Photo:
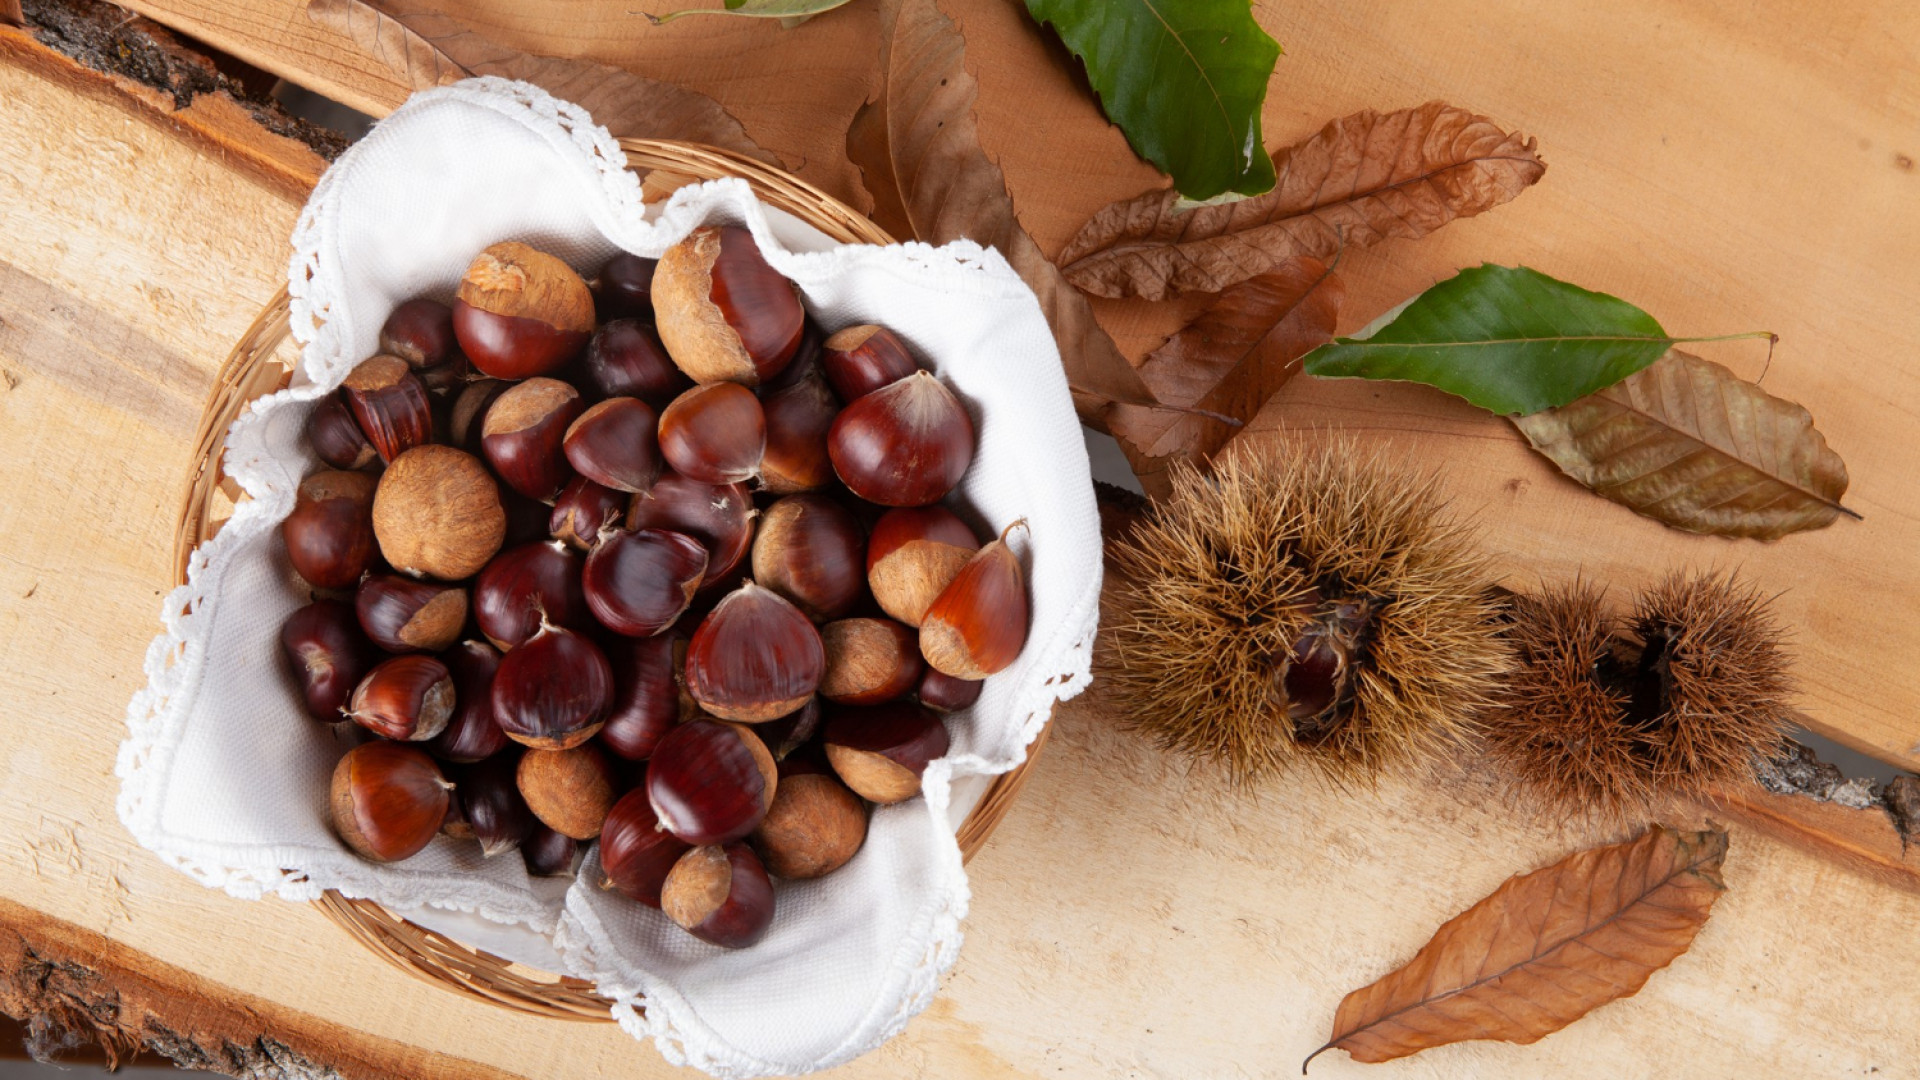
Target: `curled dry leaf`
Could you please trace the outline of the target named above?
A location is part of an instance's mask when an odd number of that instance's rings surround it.
[[[1721,365],[1672,349],[1657,362],[1613,386],[1559,407],[1512,419],[1531,444],[1570,477],[1603,496],[1671,526],[1691,532],[1772,540],[1797,531],[1825,527],[1848,510],[1839,503],[1850,481],[1843,461],[1814,427],[1810,413],[1800,405],[1774,397]]]
[[[1552,866],[1507,881],[1492,894],[1441,927],[1407,965],[1342,1000],[1327,1048],[1344,1048],[1358,1062],[1382,1062],[1461,1040],[1490,1039],[1527,1044],[1566,1026],[1604,1003],[1635,994],[1650,976],[1686,951],[1725,886],[1719,873],[1729,844],[1725,831],[1677,832],[1656,826],[1633,841],[1579,852]]]
[[[1068,282],[1102,297],[1139,296],[1156,300],[1185,292],[1216,292],[1273,268],[1280,260],[1304,254],[1328,259],[1344,245],[1365,246],[1387,238],[1419,238],[1457,218],[1473,216],[1510,200],[1540,179],[1545,169],[1532,140],[1502,130],[1485,117],[1439,102],[1385,114],[1366,111],[1336,120],[1310,139],[1272,155],[1279,180],[1270,192],[1247,200],[1181,211],[1174,189],[1155,190],[1101,209],[1060,252],[1059,261]]]
[[[354,41],[362,51],[378,59],[393,73],[417,91],[447,84],[469,76],[469,72],[433,44],[398,21],[361,0],[308,0],[307,15],[312,22],[339,31]]]

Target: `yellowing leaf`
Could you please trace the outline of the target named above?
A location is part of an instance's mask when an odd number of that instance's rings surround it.
[[[417,91],[467,78],[469,72],[424,38],[362,0],[309,0],[306,13],[310,21],[339,32],[350,38],[365,52],[379,60],[393,73]]]

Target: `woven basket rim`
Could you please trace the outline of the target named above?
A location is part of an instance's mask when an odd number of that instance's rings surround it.
[[[349,898],[329,889],[318,901],[319,908],[364,946],[414,977],[491,1005],[536,1016],[573,1021],[612,1022],[611,1001],[597,994],[590,982],[527,968],[412,923],[372,900]],[[173,584],[185,585],[191,553],[225,522],[220,509],[243,495],[223,471],[224,440],[232,423],[252,401],[289,386],[294,371],[275,356],[290,335],[290,296],[283,285],[244,333],[218,371],[196,431],[192,461],[180,508],[174,547]],[[791,213],[842,243],[892,244],[896,241],[872,221],[811,184],[758,160],[715,147],[666,140],[619,138],[630,169],[640,173],[650,196],[692,183],[728,176],[744,178],[763,202]],[[1044,727],[1029,747],[1024,762],[994,778],[955,835],[965,862],[983,847],[1025,785],[1030,765],[1043,747],[1051,727]]]

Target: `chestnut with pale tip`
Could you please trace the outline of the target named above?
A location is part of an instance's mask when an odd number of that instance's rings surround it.
[[[491,686],[496,721],[513,741],[544,749],[568,749],[586,742],[601,729],[613,697],[613,675],[603,651],[591,639],[543,620],[534,635],[504,655]]]
[[[591,550],[598,539],[601,531],[620,522],[627,515],[630,496],[626,493],[598,484],[584,476],[575,476],[556,498],[548,519],[548,531],[553,538],[583,552]]]
[[[820,630],[826,657],[826,669],[818,691],[823,698],[840,704],[875,705],[905,696],[919,685],[925,668],[913,630],[893,620],[876,618],[850,618],[827,623]]]
[[[354,604],[358,623],[369,639],[389,653],[438,652],[458,640],[470,609],[466,591],[458,586],[418,581],[392,574],[369,574],[356,589]]]
[[[875,523],[867,546],[866,565],[867,583],[877,603],[889,615],[911,627],[919,627],[928,608],[960,572],[980,546],[971,528],[949,509],[939,506],[890,509]]]
[[[913,374],[918,366],[899,337],[883,327],[865,324],[845,328],[828,337],[822,345],[821,363],[826,379],[842,401],[850,402]]]
[[[668,356],[653,327],[634,319],[622,318],[608,322],[595,332],[582,363],[582,387],[601,397],[635,397],[658,410],[693,384]]]
[[[766,433],[764,452],[759,465],[760,489],[777,495],[816,490],[832,485],[835,477],[827,448],[829,432],[841,406],[816,366],[810,363],[804,373],[787,385],[777,389],[763,388],[760,395]]]
[[[307,423],[307,440],[320,459],[332,468],[344,470],[360,470],[372,468],[382,463],[379,455],[360,427],[342,396],[337,393],[323,398],[316,403]]]
[[[632,397],[608,398],[588,408],[566,429],[562,447],[567,460],[578,473],[608,487],[634,494],[648,489],[661,472],[662,461],[656,435],[657,415],[647,403]]]
[[[645,787],[661,826],[689,844],[717,844],[745,837],[757,825],[773,801],[777,786],[777,767],[766,747],[747,726],[696,718],[673,728],[661,739],[647,765]]]
[[[748,840],[771,875],[788,879],[816,879],[842,867],[860,850],[868,831],[867,805],[823,765],[806,755],[787,759],[780,764],[778,789],[773,804]]]
[[[382,555],[393,568],[411,576],[455,581],[473,576],[498,552],[506,536],[507,516],[497,484],[484,465],[470,454],[446,446],[426,445],[410,450],[396,458],[381,476],[373,499],[372,524]]]
[[[358,855],[376,862],[394,862],[410,857],[429,845],[447,817],[452,786],[431,757],[419,748],[394,742],[372,741],[349,750],[334,767],[330,788],[330,809],[336,832]]]
[[[381,353],[400,357],[416,372],[439,367],[454,357],[456,346],[452,310],[446,305],[430,298],[417,298],[401,303],[392,312],[379,332],[379,348]]]
[[[929,665],[955,678],[977,680],[1005,669],[1021,654],[1028,630],[1028,602],[1020,564],[1005,540],[1012,529],[1026,527],[1023,519],[1008,526],[998,539],[979,550],[928,609],[920,625],[920,648]]]
[[[605,818],[620,794],[618,778],[610,761],[596,745],[589,743],[562,749],[528,749],[520,759],[516,772],[517,788],[534,817],[550,828],[581,842],[599,837]]]
[[[748,230],[732,226],[698,228],[665,252],[655,269],[651,290],[659,336],[676,365],[697,383],[736,382],[752,388],[779,375],[799,347],[805,315],[793,284],[768,265]]]
[[[605,874],[600,886],[604,889],[616,889],[629,898],[655,908],[661,907],[663,885],[674,865],[692,846],[665,829],[657,818],[644,786],[622,796],[607,815],[599,839],[601,867]]]
[[[853,512],[839,502],[822,494],[806,493],[780,498],[763,514],[752,549],[752,573],[759,584],[783,596],[815,622],[826,622],[848,614],[861,599],[866,581],[862,569],[865,535]]]
[[[680,475],[709,484],[729,484],[744,481],[758,475],[766,445],[765,413],[759,400],[748,388],[731,382],[697,386],[682,393],[661,411],[658,428],[659,449],[664,460]]]
[[[509,745],[509,740],[494,718],[491,685],[499,665],[500,654],[485,641],[467,640],[454,645],[439,656],[453,677],[455,696],[454,711],[445,728],[426,747],[436,758],[457,763],[473,763],[496,756]]]
[[[687,691],[704,710],[719,718],[752,723],[783,717],[804,705],[818,687],[825,668],[824,646],[816,629],[803,613],[780,595],[749,581],[722,599],[694,631],[687,653],[684,676]]]
[[[711,485],[669,472],[663,473],[648,492],[633,496],[626,523],[629,530],[663,529],[687,535],[699,542],[708,551],[708,565],[700,587],[706,589],[730,578],[747,559],[755,532],[755,512],[751,493],[745,484]]]
[[[319,599],[295,611],[281,627],[281,645],[300,686],[308,714],[321,721],[338,722],[352,692],[376,661],[376,652],[360,630],[352,605],[332,599]]]
[[[586,630],[593,625],[582,582],[585,557],[577,550],[556,540],[528,543],[503,551],[488,563],[474,580],[472,604],[474,619],[479,630],[501,651],[511,651],[538,630],[543,619],[570,630]]]
[[[823,735],[827,757],[835,771],[852,791],[877,804],[893,804],[919,795],[925,766],[949,752],[949,733],[939,717],[918,704],[908,701],[896,701],[876,706],[837,706],[829,711]]]
[[[585,410],[586,404],[572,385],[553,378],[535,377],[508,388],[488,408],[481,427],[481,447],[488,462],[503,482],[526,497],[550,504],[574,475],[564,450],[564,438],[570,426]]]
[[[485,415],[495,400],[513,385],[505,381],[487,378],[469,383],[461,389],[448,413],[446,444],[473,454],[483,454],[480,438]]]
[[[365,472],[324,470],[303,479],[297,491],[295,504],[280,530],[292,568],[310,585],[324,589],[350,588],[373,563],[378,550],[371,511],[377,482]]]
[[[357,725],[389,740],[420,743],[438,736],[447,725],[453,713],[456,697],[451,673],[440,660],[426,655],[411,654],[387,659],[371,669],[354,690],[343,715]]]
[[[947,387],[927,371],[917,372],[850,402],[835,419],[829,435],[829,455],[837,475],[853,493],[866,501],[889,507],[924,506],[941,500],[961,481],[971,463],[975,447],[974,426],[964,407]]]
[[[610,527],[586,558],[582,581],[589,608],[600,624],[617,633],[634,637],[648,637],[668,629],[689,606],[705,575],[708,552],[694,539],[679,533],[655,528],[632,532]]]
[[[341,390],[356,422],[383,461],[390,463],[408,450],[431,442],[433,435],[432,412],[426,389],[404,360],[393,356],[379,355],[365,361],[354,368],[343,381]]]
[[[453,308],[454,332],[462,350],[482,373],[495,378],[517,380],[547,374],[566,364],[586,346],[595,325],[594,298],[584,280],[563,261],[520,242],[502,242],[489,247],[473,260],[463,276]]]
[[[537,877],[554,877],[573,876],[581,848],[579,842],[536,821],[527,838],[522,842],[520,850],[529,875]]]
[[[677,676],[686,641],[676,633],[639,638],[618,637],[605,646],[614,674],[614,695],[607,719],[598,736],[602,746],[615,755],[630,762],[648,759],[664,736],[682,718],[681,692]]]
[[[468,832],[480,845],[483,857],[490,858],[518,849],[531,833],[536,821],[518,788],[518,761],[513,754],[499,754],[461,770],[453,797]]]
[[[746,844],[737,842],[719,846],[696,847],[683,855],[668,875],[662,889],[662,910],[678,925],[700,939],[725,948],[745,948],[760,942],[772,922],[775,895],[763,864]]]

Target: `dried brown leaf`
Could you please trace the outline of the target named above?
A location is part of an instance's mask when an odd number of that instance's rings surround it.
[[[1507,881],[1492,894],[1441,927],[1408,964],[1375,983],[1347,995],[1337,1012],[1328,1048],[1344,1048],[1358,1062],[1382,1062],[1461,1040],[1490,1039],[1527,1044],[1562,1028],[1601,1005],[1636,993],[1650,976],[1686,951],[1725,886],[1719,873],[1729,844],[1725,831],[1677,832],[1656,826],[1635,840],[1579,852],[1552,866]]]
[[[937,245],[964,238],[998,249],[1037,296],[1054,335],[1082,418],[1096,426],[1140,407],[1113,402],[1150,402],[1146,387],[1095,320],[1089,303],[1067,283],[1018,223],[1001,171],[982,150],[972,112],[977,84],[964,65],[964,43],[957,28],[932,0],[900,0],[883,4],[879,92],[856,115],[848,131],[847,149],[874,201],[873,219],[893,235]]]
[[[1826,443],[1805,407],[1774,397],[1721,365],[1672,349],[1663,358],[1620,383],[1559,408],[1512,418],[1531,444],[1570,477],[1611,500],[1684,531],[1772,540],[1796,531],[1825,527],[1847,510],[1839,503],[1850,482],[1844,462]]]
[[[1308,140],[1273,154],[1278,180],[1271,192],[1238,202],[1180,211],[1173,189],[1157,190],[1111,204],[1095,214],[1058,255],[1067,280],[1087,292],[1104,297],[1139,296],[1156,300],[1187,292],[1215,292],[1269,270],[1281,260],[1302,254],[1328,259],[1344,245],[1365,246],[1387,238],[1420,238],[1457,218],[1473,216],[1513,199],[1546,171],[1532,140],[1503,131],[1486,118],[1437,101],[1384,115],[1368,110],[1336,120]]]
[[[308,0],[307,15],[311,22],[338,32],[349,38],[365,52],[382,62],[392,73],[417,91],[467,78],[470,73],[423,37],[362,0]]]

